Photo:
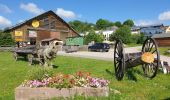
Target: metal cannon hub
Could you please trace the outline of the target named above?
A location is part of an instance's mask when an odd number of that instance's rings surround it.
[[[115,75],[117,80],[122,80],[124,76],[124,73],[130,68],[135,67],[141,65],[144,73],[144,77],[145,76],[151,79],[155,77],[157,73],[157,70],[159,66],[160,62],[160,55],[158,49],[158,47],[154,39],[150,38],[148,38],[148,40],[147,38],[143,44],[141,52],[133,53],[127,53],[125,54],[122,41],[121,40],[117,40],[115,44],[114,53],[114,63]]]

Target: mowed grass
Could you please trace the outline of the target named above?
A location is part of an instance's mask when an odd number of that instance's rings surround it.
[[[162,55],[169,56],[170,58],[170,53],[168,53],[168,50],[170,50],[170,47],[159,47],[160,54]]]
[[[124,80],[118,82],[115,78],[113,68],[113,62],[109,61],[96,60],[92,59],[88,59],[73,57],[58,56],[54,61],[54,63],[56,67],[52,69],[57,73],[60,72],[68,74],[72,74],[76,72],[81,70],[90,72],[93,76],[104,78],[109,80],[110,81],[110,85],[108,86],[112,89],[115,89],[121,92],[121,94],[115,94],[111,91],[109,97],[104,97],[98,98],[94,97],[90,97],[90,99],[111,100],[115,99],[120,100],[148,100],[166,99],[170,98],[170,75],[165,75],[160,72],[158,74],[153,80],[149,80],[143,76],[142,72],[140,67],[135,68],[131,69],[128,73],[128,75],[125,75]],[[30,66],[29,67],[27,62],[21,60],[16,62],[12,57],[12,54],[9,52],[0,52],[0,100],[14,100],[15,96],[14,95],[14,91],[17,86],[18,86],[25,80],[29,70],[31,70],[37,67],[41,67],[38,65]],[[77,97],[74,99],[83,99],[83,97]]]

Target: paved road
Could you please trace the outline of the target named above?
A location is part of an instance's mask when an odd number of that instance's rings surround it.
[[[91,52],[83,51],[70,53],[66,53],[62,51],[59,51],[58,54],[61,55],[68,56],[81,57],[86,58],[97,59],[109,61],[113,61],[113,58],[114,50],[112,49],[111,48],[109,52]],[[141,48],[141,46],[136,46],[138,47],[133,47],[125,48],[125,53],[129,53],[140,52]],[[169,62],[170,65],[170,57],[164,56],[161,55],[161,60]]]

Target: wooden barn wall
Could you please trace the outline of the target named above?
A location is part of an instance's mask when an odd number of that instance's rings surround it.
[[[57,21],[55,22],[56,30],[55,28],[52,32],[50,29],[44,30],[34,30],[37,31],[37,39],[35,40],[40,41],[43,39],[50,38],[57,38],[62,40],[65,41],[66,37],[69,37],[78,36],[75,32],[64,23],[58,18],[57,18],[52,15],[48,14],[49,15],[42,16],[36,19],[40,21],[40,29],[42,24],[43,24],[42,19],[43,21],[43,18],[47,17],[49,18],[49,22],[51,22],[53,20]],[[29,41],[28,32],[28,30],[27,29],[31,27],[32,27],[32,23],[31,21],[27,23],[18,28],[13,30],[12,32],[12,36],[14,37],[14,33],[16,30],[21,31],[23,31],[23,41]],[[49,26],[50,28],[50,25]]]
[[[27,25],[24,25],[22,26],[18,28],[17,28],[11,32],[12,34],[12,36],[15,40],[15,31],[22,31],[23,32],[23,36],[21,38],[24,40],[22,41],[27,41]]]
[[[159,47],[170,47],[170,37],[166,38],[155,38],[156,41]]]
[[[41,30],[37,31],[37,39],[35,40],[40,41],[44,39],[52,37],[50,35],[50,31],[42,30],[43,31],[39,31]]]

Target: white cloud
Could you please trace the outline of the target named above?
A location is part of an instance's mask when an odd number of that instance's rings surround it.
[[[20,6],[20,8],[24,10],[37,15],[43,13],[45,11],[42,9],[37,7],[37,5],[33,3],[30,3],[26,4],[22,3]]]
[[[158,19],[163,21],[168,20],[170,20],[170,11],[165,11],[167,12],[164,12],[160,14],[159,15]]]
[[[60,17],[69,18],[76,18],[77,16],[76,15],[73,11],[65,10],[62,8],[57,8],[56,14],[60,16]]]
[[[0,16],[0,26],[1,28],[8,27],[12,25],[11,21],[6,18],[2,16]]]
[[[3,4],[0,4],[0,12],[7,13],[11,13],[12,11],[9,7]]]
[[[158,21],[148,20],[137,20],[139,21],[135,21],[135,25],[138,26],[144,26],[156,24],[160,24],[162,22]]]
[[[25,21],[21,19],[22,20],[18,20],[19,23],[21,23]]]

